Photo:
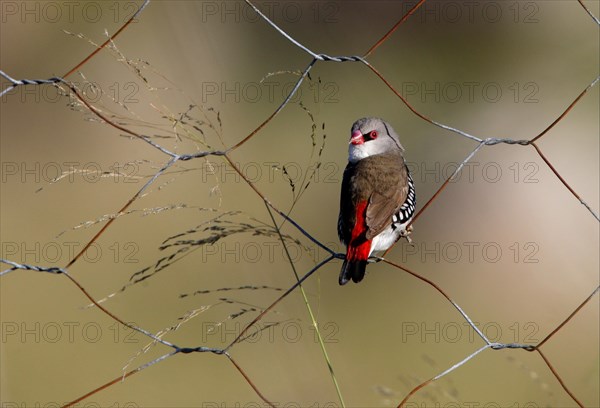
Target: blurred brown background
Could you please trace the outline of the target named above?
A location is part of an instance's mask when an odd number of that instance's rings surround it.
[[[401,241],[388,256],[440,285],[494,341],[536,344],[562,322],[598,285],[598,222],[562,185],[531,147],[500,145],[484,148],[414,224],[413,247]],[[598,27],[576,1],[428,2],[367,59],[420,111],[435,120],[481,137],[529,139],[547,127],[598,74]],[[119,53],[103,51],[71,78],[103,112],[116,112],[120,123],[150,136],[165,135],[194,101],[191,117],[222,122],[221,139],[229,147],[245,137],[276,109],[311,58],[279,34],[241,1],[154,1],[115,42]],[[102,216],[115,213],[169,158],[97,120],[51,86],[18,88],[3,97],[0,106],[2,179],[1,190],[2,258],[41,266],[62,266],[103,226]],[[385,117],[400,134],[416,181],[419,209],[477,144],[419,119],[362,63],[317,63],[295,99],[257,135],[231,156],[274,204],[287,212],[317,160],[322,164],[290,216],[315,237],[341,252],[336,233],[339,186],[346,161],[348,131],[354,119],[369,115]],[[418,384],[452,366],[483,345],[456,310],[429,285],[384,264],[372,265],[361,285],[337,286],[340,261],[333,261],[305,283],[347,406],[393,406]],[[142,364],[170,351],[161,345],[130,361],[149,339],[130,332],[94,308],[66,277],[18,270],[1,278],[2,334],[0,396],[4,406],[47,406],[67,402]],[[223,346],[282,292],[271,289],[213,291],[249,285],[288,289],[296,280],[277,237],[242,233],[230,235],[213,245],[198,247],[164,270],[103,303],[112,313],[153,333],[174,326],[189,310],[203,311],[164,339],[182,346]],[[182,163],[165,174],[131,208],[134,212],[117,220],[69,272],[98,300],[126,286],[132,274],[153,265],[173,249],[159,250],[162,242],[223,214],[219,226],[271,224],[262,200],[217,157]],[[140,2],[1,2],[0,68],[15,78],[44,78],[65,73],[93,49],[128,18]],[[301,295],[297,290],[266,316],[256,337],[233,347],[230,352],[265,396],[280,406],[340,406]],[[84,401],[102,406],[211,407],[265,405],[225,357],[193,353],[170,358]],[[486,351],[410,399],[427,407],[454,402],[476,406],[575,406],[538,354],[519,350]],[[270,1],[256,4],[293,37],[312,50],[333,55],[361,55],[409,9],[413,1]],[[598,213],[598,85],[538,144],[569,185]],[[567,385],[586,406],[599,406],[598,295],[542,348]],[[216,133],[205,126],[181,139],[156,137],[154,141],[180,153],[223,147]],[[303,274],[327,256],[287,223],[282,231],[300,242],[290,245],[298,273]],[[326,134],[322,157],[312,156],[311,114],[314,118],[317,152]],[[211,232],[200,231],[183,237],[198,240]],[[584,2],[599,16],[597,0]],[[130,67],[139,67],[146,83]]]

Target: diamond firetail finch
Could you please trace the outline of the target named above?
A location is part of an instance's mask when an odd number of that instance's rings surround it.
[[[338,236],[347,249],[345,259],[340,272],[339,285],[345,285],[350,279],[357,283],[363,279],[368,260],[372,253],[384,251],[391,247],[400,237],[407,234],[405,229],[414,214],[416,200],[414,184],[404,159],[404,149],[394,129],[382,119],[369,117],[357,120],[352,126],[349,144],[349,159],[343,175],[340,202],[340,211],[338,221]]]

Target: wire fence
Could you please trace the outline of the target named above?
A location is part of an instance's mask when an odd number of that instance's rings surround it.
[[[61,76],[44,79],[16,79],[17,73],[0,72],[6,83],[0,96],[11,104],[10,94],[19,86],[55,86],[81,110],[121,135],[145,143],[162,157],[142,186],[112,213],[92,221],[86,227],[98,227],[98,231],[62,266],[24,263],[9,258],[0,260],[7,266],[1,273],[4,290],[10,290],[10,277],[25,271],[42,272],[62,276],[91,302],[88,306],[122,326],[147,337],[149,344],[127,363],[123,373],[106,382],[100,382],[61,406],[74,406],[106,390],[143,371],[158,369],[177,355],[212,354],[230,362],[232,367],[260,399],[269,406],[280,406],[270,395],[279,387],[259,380],[233,353],[242,344],[250,344],[252,336],[282,323],[267,320],[292,293],[299,293],[328,372],[328,377],[337,399],[331,406],[355,406],[346,396],[349,388],[343,364],[330,356],[326,331],[319,322],[319,309],[305,285],[324,267],[345,256],[338,249],[321,240],[291,213],[294,207],[315,205],[300,198],[310,183],[310,174],[296,185],[288,176],[295,200],[290,210],[278,205],[233,157],[240,149],[261,136],[269,123],[286,110],[306,82],[312,81],[311,72],[322,64],[355,64],[366,68],[381,81],[398,102],[423,121],[469,143],[471,151],[447,173],[445,180],[430,197],[420,196],[421,204],[411,224],[416,226],[426,218],[431,206],[444,201],[446,190],[487,147],[494,148],[504,145],[511,149],[532,149],[564,187],[564,193],[581,203],[581,211],[589,213],[589,222],[597,225],[599,214],[573,186],[573,181],[562,175],[559,166],[553,164],[541,143],[570,114],[592,89],[596,89],[600,77],[592,78],[575,98],[566,102],[561,112],[539,133],[517,138],[481,137],[437,121],[413,106],[382,69],[376,67],[375,56],[386,51],[382,48],[397,32],[427,1],[423,0],[406,5],[396,23],[362,55],[330,55],[314,50],[286,31],[256,5],[246,0],[247,5],[272,32],[306,55],[306,64],[296,73],[297,77],[283,101],[250,132],[235,143],[223,143],[221,117],[213,111],[202,108],[202,119],[196,119],[191,112],[195,107],[191,105],[188,112],[170,118],[173,138],[184,139],[194,132],[196,144],[206,147],[191,153],[178,153],[184,149],[170,147],[154,131],[145,133],[143,123],[123,120],[100,104],[91,102],[81,87],[70,80],[84,67],[89,65],[104,51],[121,55],[114,42],[119,35],[126,36],[132,22],[142,20],[149,1],[144,2],[124,25],[101,44],[96,44],[94,51]],[[240,309],[238,313],[229,315],[227,321],[243,315],[249,319],[239,329],[233,339],[216,348],[208,343],[182,344],[170,338],[178,329],[206,311],[210,306],[189,310],[171,327],[161,330],[149,329],[153,324],[143,325],[133,324],[112,309],[110,303],[128,290],[183,260],[200,247],[211,245],[230,236],[246,232],[259,236],[269,236],[279,241],[295,282],[287,287],[272,287],[265,285],[245,285],[185,293],[180,297],[189,297],[204,293],[223,293],[246,291],[260,292],[263,299],[273,299],[264,307],[239,302],[232,297],[220,297],[218,302],[235,303]],[[238,219],[236,212],[223,212],[198,225],[164,240],[160,249],[167,252],[152,264],[135,272],[123,287],[110,295],[98,297],[91,293],[82,279],[71,272],[74,266],[80,264],[88,251],[129,214],[136,210],[133,205],[152,191],[163,187],[165,177],[183,169],[177,167],[183,163],[203,160],[203,166],[211,166],[209,158],[222,159],[262,202],[268,221]],[[600,286],[590,287],[588,294],[559,317],[559,322],[536,342],[498,342],[474,320],[470,308],[463,308],[444,286],[426,273],[427,263],[422,264],[423,271],[414,271],[406,263],[385,255],[384,266],[401,270],[431,288],[458,313],[459,318],[473,330],[475,347],[446,367],[438,367],[430,378],[409,381],[409,391],[398,399],[398,406],[411,406],[411,401],[440,381],[469,368],[467,363],[493,351],[508,349],[513,354],[518,349],[536,354],[574,405],[582,407],[586,404],[569,383],[568,368],[556,366],[546,348],[597,296]],[[295,261],[292,249],[302,240],[327,254],[307,269]],[[317,124],[310,109],[301,107],[312,122],[313,174],[319,167],[325,139],[319,140]],[[598,19],[582,0],[569,5],[592,17],[585,23],[600,25]],[[222,149],[200,137],[211,130],[223,144]],[[136,360],[151,351],[161,350],[159,354],[141,365]],[[127,61],[127,66],[136,71],[140,62]],[[118,169],[106,176],[123,176],[126,172]],[[168,208],[155,207],[146,212],[156,214]],[[2,133],[2,139],[16,137]],[[196,380],[190,379],[188,385],[193,387]],[[329,273],[324,279],[334,279]],[[589,253],[581,256],[597,256]]]

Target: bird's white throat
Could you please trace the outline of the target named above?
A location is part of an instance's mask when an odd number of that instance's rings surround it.
[[[349,147],[349,159],[348,157],[349,162],[354,163],[358,162],[360,160],[373,155],[381,153],[380,148],[378,148],[377,144],[373,143],[365,143],[358,145],[354,145],[350,144]]]

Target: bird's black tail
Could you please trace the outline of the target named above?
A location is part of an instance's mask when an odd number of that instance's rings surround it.
[[[364,277],[366,269],[367,264],[367,260],[353,260],[355,261],[344,260],[339,277],[339,284],[344,285],[351,279],[356,283],[360,282]]]

